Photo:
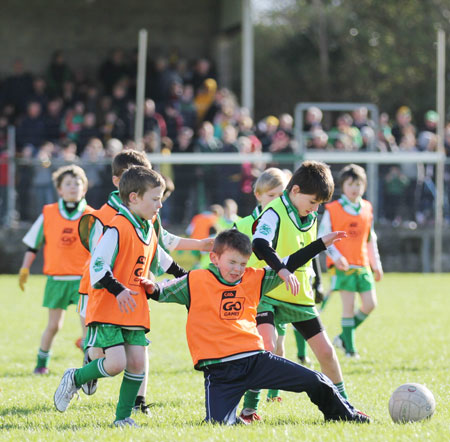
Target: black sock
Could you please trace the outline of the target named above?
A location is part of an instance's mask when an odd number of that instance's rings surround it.
[[[139,394],[136,398],[135,402],[135,406],[140,406],[141,404],[145,404],[145,397],[143,396],[139,396]]]

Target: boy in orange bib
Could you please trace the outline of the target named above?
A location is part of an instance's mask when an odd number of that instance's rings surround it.
[[[376,235],[373,228],[372,204],[362,198],[366,188],[367,178],[363,168],[354,164],[350,164],[342,169],[339,180],[342,190],[342,194],[340,198],[326,205],[319,232],[325,234],[333,230],[341,229],[347,231],[349,237],[339,244],[331,246],[327,252],[327,267],[334,267],[335,273],[332,282],[332,290],[340,290],[342,302],[342,333],[334,338],[333,343],[336,347],[343,349],[348,357],[359,359],[355,344],[355,330],[368,316],[376,306],[377,301],[374,281],[380,281],[384,275],[378,251]],[[355,296],[358,292],[361,299],[361,307],[355,312]]]
[[[150,329],[150,318],[147,298],[144,290],[140,285],[140,276],[148,274],[151,262],[158,246],[158,241],[151,221],[157,214],[162,205],[161,201],[165,186],[163,178],[157,173],[143,166],[133,166],[122,175],[119,186],[119,193],[122,203],[117,214],[109,224],[108,229],[101,238],[92,255],[90,266],[90,281],[94,290],[90,293],[85,322],[89,326],[88,337],[92,346],[104,349],[105,357],[97,359],[78,369],[67,369],[54,395],[54,402],[58,411],[64,412],[80,387],[93,379],[114,376],[124,371],[114,425],[120,427],[137,425],[130,417],[138,391],[144,377],[147,340],[145,335]]]
[[[71,165],[59,168],[52,176],[54,184],[59,196],[58,202],[44,206],[41,214],[22,240],[28,247],[19,274],[19,286],[24,292],[30,268],[35,259],[38,248],[44,246],[44,267],[43,271],[48,277],[44,295],[43,306],[49,308],[48,324],[42,335],[40,346],[37,357],[37,364],[34,370],[34,374],[47,374],[51,347],[57,333],[63,325],[65,313],[69,304],[78,304],[80,280],[84,263],[88,257],[88,253],[82,245],[78,235],[78,227],[80,219],[84,214],[92,212],[92,208],[88,206],[84,197],[87,191],[88,183],[85,173],[79,166]],[[81,325],[84,334],[84,321]]]
[[[256,312],[261,296],[283,282],[273,269],[267,268],[246,268],[247,263],[252,251],[250,240],[245,234],[234,229],[222,231],[216,238],[210,256],[212,264],[207,269],[197,269],[180,278],[161,284],[156,284],[143,277],[141,283],[150,297],[160,302],[173,302],[185,305],[188,309],[186,332],[188,344],[195,369],[203,371],[205,380],[206,421],[231,425],[241,421],[236,415],[238,404],[246,390],[274,388],[297,392],[306,392],[313,403],[317,405],[327,420],[339,420],[361,422],[369,422],[370,418],[357,410],[341,395],[329,379],[324,375],[264,350],[264,343],[256,328]],[[333,232],[303,248],[285,259],[286,268],[293,271],[336,240],[345,237],[345,232]]]

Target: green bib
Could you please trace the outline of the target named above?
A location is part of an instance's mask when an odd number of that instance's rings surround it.
[[[277,231],[272,245],[281,259],[287,257],[316,240],[317,234],[317,221],[315,218],[312,223],[308,220],[310,226],[307,231],[303,225],[301,230],[289,215],[293,208],[292,205],[288,207],[281,197],[274,200],[267,205],[263,213],[268,210],[272,210],[276,212],[279,217],[279,222]],[[300,305],[315,306],[314,295],[312,288],[312,280],[314,273],[312,266],[312,259],[294,272],[300,283],[300,292],[295,296],[287,290],[284,283],[265,295],[274,299]],[[253,253],[247,266],[261,268],[267,265],[264,261],[258,260]]]

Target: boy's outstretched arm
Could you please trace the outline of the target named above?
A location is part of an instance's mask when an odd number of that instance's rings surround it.
[[[147,278],[141,278],[140,283],[146,293],[148,299],[152,299],[159,302],[169,303],[176,303],[184,305],[189,309],[190,302],[189,287],[188,289],[187,275],[182,276],[182,277],[159,283],[155,283]]]
[[[307,246],[294,253],[290,255],[288,260],[286,264],[287,269],[292,272],[303,265],[322,251],[324,251],[328,247],[335,242],[347,237],[346,232],[340,231],[335,231],[337,232],[332,232],[314,241]]]

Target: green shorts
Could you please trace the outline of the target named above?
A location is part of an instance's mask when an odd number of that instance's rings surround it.
[[[271,298],[263,294],[257,310],[258,313],[268,311],[272,312],[274,316],[275,326],[278,327],[278,324],[285,324],[306,321],[318,317],[319,313],[315,306],[303,306],[282,301]]]
[[[332,290],[340,290],[344,291],[361,293],[370,291],[375,288],[375,283],[372,271],[369,267],[363,267],[351,269],[345,272],[337,269],[335,271],[335,276],[332,277]]]
[[[120,345],[125,343],[129,345],[148,346],[150,341],[145,337],[146,333],[144,329],[133,330],[127,329],[116,325],[106,324],[97,324],[93,325],[89,325],[87,335],[85,341],[85,349],[91,347],[96,347],[104,349]]]
[[[79,299],[79,291],[80,279],[74,280],[55,280],[53,277],[49,276],[46,284],[42,306],[52,309],[61,309],[66,310],[70,304],[77,304]]]

